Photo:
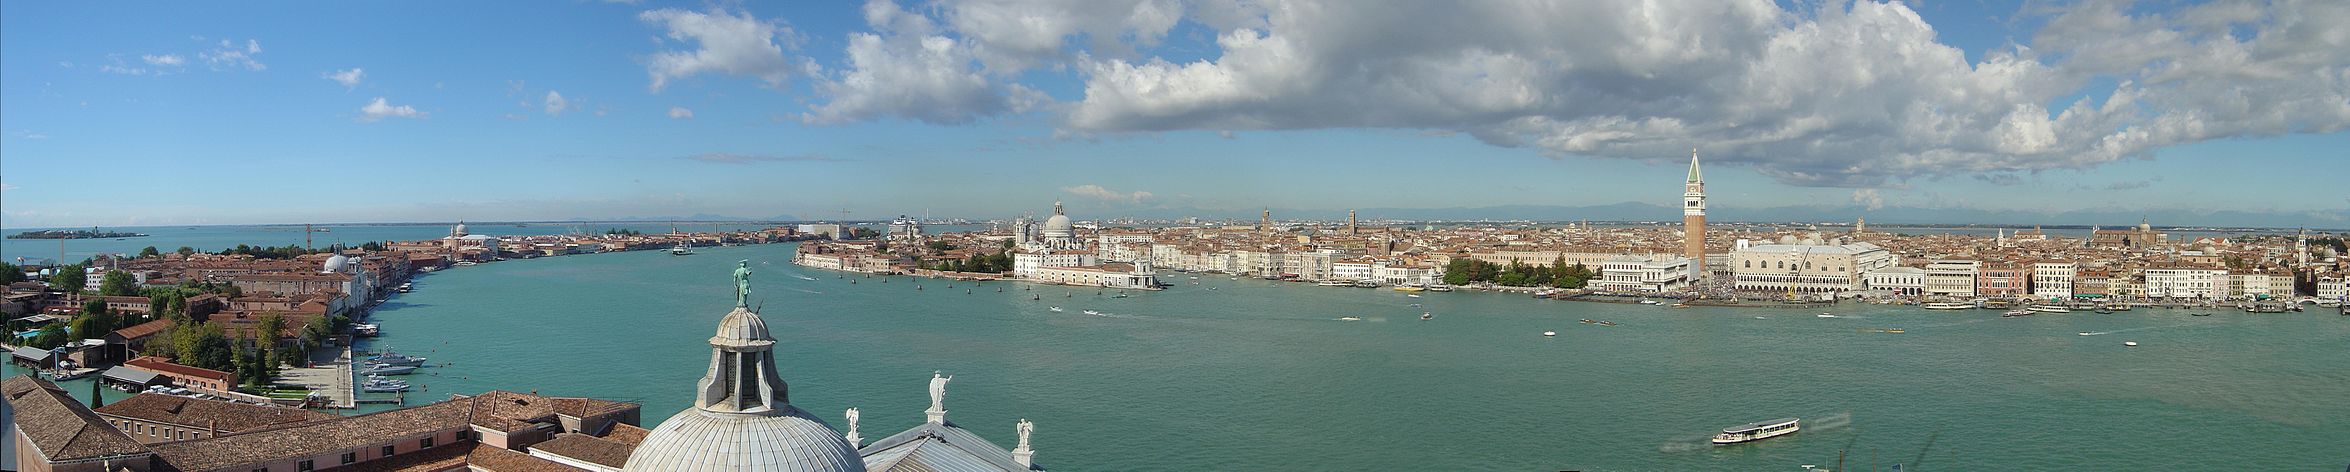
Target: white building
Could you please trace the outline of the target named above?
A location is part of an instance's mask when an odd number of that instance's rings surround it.
[[[893,241],[907,241],[920,239],[922,235],[922,227],[919,221],[904,215],[901,215],[888,224],[886,238]]]
[[[1405,264],[1398,261],[1384,261],[1374,267],[1372,279],[1382,284],[1395,285],[1440,283],[1441,275],[1435,268],[1417,267]]]
[[[1047,267],[1034,270],[1027,279],[1039,282],[1069,285],[1127,289],[1154,290],[1159,289],[1154,272],[1147,261],[1134,264],[1109,264],[1075,267]]]
[[[2146,298],[2174,298],[2214,299],[2226,296],[2228,275],[2224,270],[2196,269],[2173,269],[2148,269],[2144,271],[2145,284],[2143,291]]]
[[[844,239],[845,235],[843,226],[838,224],[799,224],[795,229],[797,233],[804,234],[823,235],[833,240],[840,240]]]
[[[2074,278],[2079,266],[2072,262],[2040,262],[2034,264],[2031,282],[2031,293],[2037,298],[2045,299],[2056,298],[2071,298],[2073,294]]]
[[[1353,260],[1331,262],[1330,279],[1350,281],[1368,281],[1373,279],[1373,268],[1376,262],[1368,259],[1357,259]]]
[[[1685,257],[1653,256],[1649,257],[1623,256],[1601,263],[1600,276],[1592,285],[1598,290],[1618,292],[1638,292],[1653,293],[1680,289],[1688,283],[1689,259]]]
[[[1891,267],[1864,273],[1864,282],[1868,289],[1890,293],[1895,295],[1910,296],[1924,295],[1926,288],[1927,273],[1924,269],[1909,267]]]
[[[2318,278],[2316,285],[2316,296],[2321,299],[2343,300],[2346,296],[2350,296],[2350,280],[2340,276],[2323,276]]]
[[[1044,250],[1042,251],[1025,251],[1014,254],[1014,276],[1022,278],[1032,277],[1041,269],[1092,266],[1100,263],[1092,251],[1060,251]]]
[[[1980,262],[1972,260],[1937,260],[1928,264],[1925,269],[1925,290],[1927,295],[1964,297],[1973,297],[1976,293],[1976,276],[1980,269]]]
[[[1299,251],[1280,253],[1284,273],[1295,274],[1297,278],[1308,280],[1320,280],[1334,278],[1342,279],[1346,277],[1335,275],[1336,266],[1334,261],[1337,257],[1336,251],[1323,250],[1319,251]]]
[[[1898,261],[1897,256],[1873,244],[1863,242],[1838,245],[1804,244],[1771,244],[1751,246],[1734,250],[1730,257],[1736,289],[1741,291],[1829,293],[1855,290],[1862,285],[1861,274],[1894,266]]]

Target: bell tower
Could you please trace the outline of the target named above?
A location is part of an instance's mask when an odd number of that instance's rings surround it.
[[[1690,261],[1691,280],[1694,281],[1703,277],[1706,273],[1703,266],[1705,254],[1705,198],[1697,153],[1693,147],[1683,196],[1684,200],[1685,255]]]

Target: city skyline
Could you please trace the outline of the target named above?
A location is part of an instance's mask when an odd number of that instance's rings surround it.
[[[1426,4],[1356,11],[1302,2],[1253,7],[1211,2],[1103,2],[1016,6],[986,2],[745,5],[622,3],[463,6],[480,14],[445,17],[440,5],[149,7],[123,13],[77,4],[1,4],[0,214],[8,227],[563,219],[699,215],[885,218],[900,213],[987,218],[1039,212],[1055,199],[1090,217],[1249,214],[1264,206],[1307,209],[1655,205],[1669,221],[1687,149],[1704,154],[1717,221],[1748,221],[1738,210],[1824,207],[1815,219],[1927,210],[1952,214],[2097,215],[2093,225],[2120,214],[2250,215],[2211,222],[2155,217],[2157,223],[2343,227],[2350,200],[2322,177],[2342,167],[2350,112],[2350,52],[2321,29],[2350,17],[2344,4],[1972,5],[1955,3],[1786,6],[1757,1],[1693,11],[1608,5]]]

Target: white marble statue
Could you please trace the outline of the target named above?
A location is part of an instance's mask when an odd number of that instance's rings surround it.
[[[857,408],[852,407],[845,410],[845,415],[848,425],[848,431],[845,436],[848,441],[855,445],[861,441],[858,426],[860,414]]]
[[[1016,450],[1030,450],[1030,437],[1034,428],[1032,422],[1022,419],[1017,425],[1017,429],[1018,442]]]
[[[943,399],[947,383],[951,380],[951,376],[942,376],[940,372],[934,371],[934,376],[929,385],[929,394],[932,401],[931,411],[944,411],[943,404]]]

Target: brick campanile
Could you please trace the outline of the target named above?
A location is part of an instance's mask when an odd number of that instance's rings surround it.
[[[1697,154],[1693,148],[1684,191],[1685,255],[1690,261],[1691,281],[1703,278],[1706,273],[1704,268],[1705,246],[1705,199]]]

